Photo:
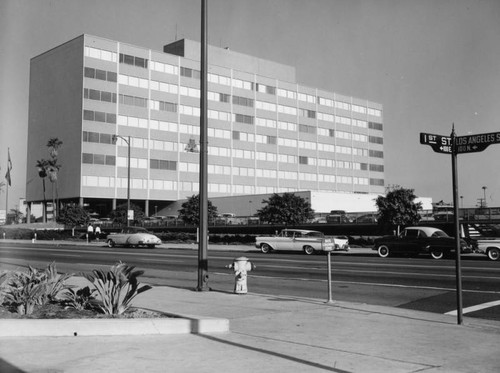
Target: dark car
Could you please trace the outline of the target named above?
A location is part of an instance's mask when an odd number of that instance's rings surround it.
[[[329,223],[351,223],[350,219],[346,216],[346,212],[343,210],[332,210],[326,217],[326,222]]]
[[[400,254],[412,256],[416,256],[420,254],[429,254],[435,259],[440,259],[448,255],[455,250],[455,238],[449,236],[443,231],[439,229],[431,227],[417,227],[406,227],[399,236],[385,236],[375,239],[373,250],[377,251],[379,256],[385,258],[394,254]],[[466,242],[461,239],[460,242],[461,252],[466,252],[469,248]]]

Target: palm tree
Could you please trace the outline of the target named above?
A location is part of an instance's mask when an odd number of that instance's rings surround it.
[[[47,175],[52,184],[53,209],[54,219],[55,221],[59,211],[59,207],[58,186],[57,182],[58,178],[58,172],[61,166],[57,164],[58,151],[61,146],[64,143],[56,137],[54,138],[50,138],[47,144],[51,158],[48,162],[47,169]],[[54,183],[55,185],[55,191],[57,199],[57,204],[55,203],[54,192]]]
[[[48,149],[49,147],[49,152],[52,159],[57,159],[58,154],[58,150],[63,143],[62,141],[57,138],[50,138],[47,144]]]
[[[43,206],[43,221],[46,222],[46,194],[45,179],[47,176],[47,167],[48,161],[44,159],[40,159],[42,160],[37,160],[36,166],[34,166],[38,169],[38,173],[41,178],[42,178],[43,192],[44,201]]]

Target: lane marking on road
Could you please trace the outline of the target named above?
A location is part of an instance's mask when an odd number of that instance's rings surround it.
[[[432,276],[436,277],[451,278],[456,278],[456,275],[452,273],[449,274],[431,273],[399,272],[397,271],[388,271],[381,269],[383,270],[363,270],[362,274],[378,274],[397,275],[401,275],[415,277],[413,276],[427,277]],[[269,265],[263,264],[258,267],[265,268],[290,269],[297,270],[303,269],[319,271],[321,272],[326,270],[326,268],[316,267],[290,266]],[[335,275],[335,273],[360,273],[360,270],[355,269],[351,270],[345,269],[332,268],[332,274]],[[489,279],[498,280],[498,277],[464,275],[463,278],[468,278]],[[420,268],[419,266],[414,268]]]
[[[500,300],[496,300],[498,301],[493,301],[465,308],[462,311],[463,314],[469,313],[493,307],[500,305]],[[456,316],[457,314],[457,310],[454,310],[449,312],[445,313],[445,315],[452,315]]]
[[[430,290],[452,292],[456,291],[456,288],[436,287],[430,286],[408,285],[399,284],[377,283],[360,282],[352,281],[332,280],[331,283],[342,284],[362,285],[367,286],[390,287],[394,288]],[[273,276],[259,275],[252,273],[251,277],[256,278],[279,280],[289,281],[293,281],[316,282],[326,283],[329,281],[326,279],[298,278],[293,278],[277,276]],[[473,290],[463,289],[464,294],[465,293],[492,294],[500,294],[500,291],[480,290]],[[213,274],[224,274],[226,273],[213,272]]]

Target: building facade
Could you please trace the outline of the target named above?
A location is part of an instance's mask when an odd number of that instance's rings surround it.
[[[199,169],[199,154],[187,151],[188,144],[199,144],[200,127],[200,43],[183,39],[165,46],[162,52],[88,35],[83,35],[31,59],[29,111],[27,193],[27,202],[50,200],[55,193],[60,201],[79,203],[103,215],[127,199],[128,144],[121,138],[130,139],[130,198],[150,215],[158,213],[171,203],[198,193]],[[209,197],[216,197],[305,191],[339,193],[347,198],[355,194],[377,195],[384,193],[383,109],[381,104],[297,84],[294,67],[211,46],[208,50],[208,187]],[[57,183],[48,183],[45,188],[35,166],[38,159],[48,159],[47,140],[54,137],[63,141],[58,158],[61,166]],[[122,136],[114,144],[114,134]]]

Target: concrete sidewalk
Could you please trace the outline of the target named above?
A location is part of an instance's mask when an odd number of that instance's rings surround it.
[[[500,323],[464,317],[464,325],[456,326],[456,317],[387,307],[341,302],[325,303],[324,300],[256,294],[238,295],[220,291],[199,292],[166,286],[157,286],[134,299],[133,305],[197,319],[213,318],[229,320],[229,332],[104,336],[40,337],[0,337],[0,372],[236,372],[240,373],[253,372],[436,372],[500,372]]]
[[[63,337],[0,337],[0,372],[167,372],[355,372],[500,372],[500,323],[464,318],[464,325],[458,326],[454,317],[385,307],[338,302],[330,304],[314,299],[274,296],[255,294],[239,295],[214,291],[204,292],[161,286],[141,294],[135,300],[133,305],[181,315],[203,315],[198,317],[227,318],[230,324],[230,331],[225,333]]]

